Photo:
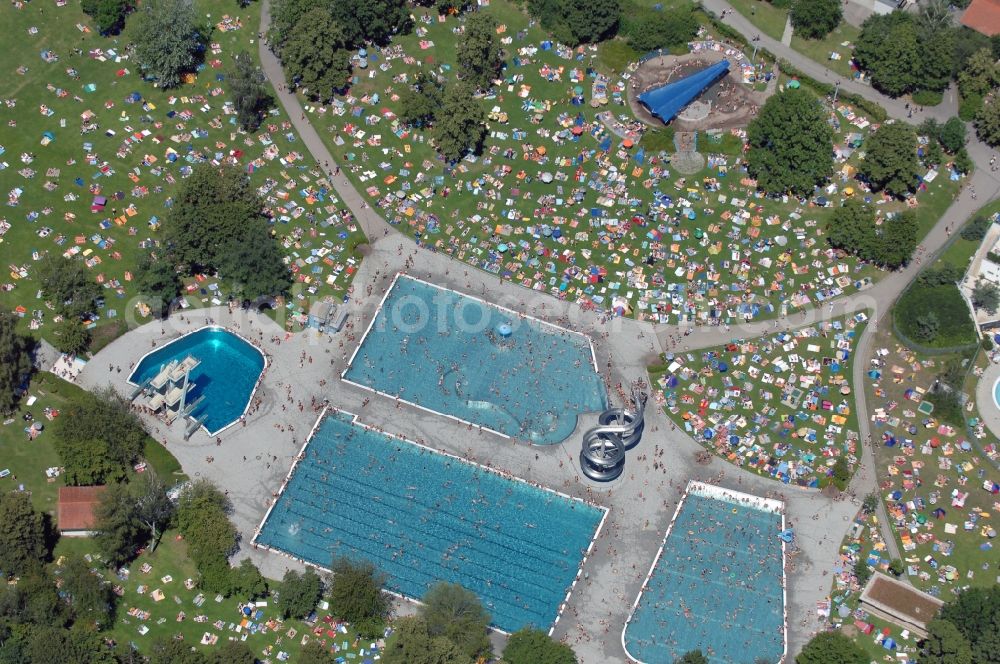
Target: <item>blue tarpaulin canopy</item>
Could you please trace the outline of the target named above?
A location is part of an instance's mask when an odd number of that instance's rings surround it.
[[[729,63],[726,59],[715,64],[697,71],[679,80],[640,94],[639,101],[656,117],[665,123],[669,123],[684,108],[729,71]]]

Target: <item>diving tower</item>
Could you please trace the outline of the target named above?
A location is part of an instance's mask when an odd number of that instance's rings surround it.
[[[631,398],[632,404],[622,408],[613,408],[603,411],[598,418],[598,425],[584,432],[580,460],[582,472],[591,480],[604,482],[616,479],[624,472],[625,452],[639,444],[644,428],[644,411],[648,396],[638,383],[632,386]]]
[[[204,397],[200,397],[192,403],[188,403],[189,392],[194,385],[191,374],[200,364],[200,360],[188,354],[183,360],[173,360],[162,366],[157,374],[140,385],[132,392],[132,400],[145,396],[145,405],[153,412],[163,412],[169,422],[179,416],[184,417],[189,416],[196,406],[200,404]]]

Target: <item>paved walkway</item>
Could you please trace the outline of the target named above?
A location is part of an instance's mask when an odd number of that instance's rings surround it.
[[[786,17],[786,22],[782,36],[781,43],[786,46],[790,46],[794,32],[790,12],[787,18]]]
[[[992,403],[995,404],[994,385],[1000,378],[1000,364],[991,363],[985,369],[976,386],[975,395],[976,401],[979,406],[979,412],[990,432],[995,436],[1000,437],[1000,408],[988,406]]]

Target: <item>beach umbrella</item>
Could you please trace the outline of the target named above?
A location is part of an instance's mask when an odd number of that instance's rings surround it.
[[[558,240],[561,236],[561,230],[557,228],[552,230],[552,237]]]
[[[792,80],[788,82],[787,87],[791,89],[797,89],[801,86],[800,82],[794,79],[792,79]]]
[[[632,139],[628,138],[625,138],[621,145],[627,149],[633,147],[634,143]]]
[[[539,146],[536,148],[536,152],[540,155],[545,155],[548,149],[544,146]]]
[[[584,130],[583,131],[583,127],[579,126],[575,126],[571,129],[571,133],[576,136],[578,136],[582,134]]]
[[[548,172],[543,172],[540,179],[541,179],[543,183],[551,183],[554,178],[552,173]]]
[[[582,94],[584,90],[582,86],[578,85],[577,85],[573,87],[574,94],[578,95]]]

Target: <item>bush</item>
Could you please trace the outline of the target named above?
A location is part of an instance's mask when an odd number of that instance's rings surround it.
[[[986,216],[978,215],[963,227],[960,233],[961,238],[968,241],[979,242],[984,238],[992,222]]]
[[[291,570],[287,571],[282,579],[279,600],[278,604],[283,618],[292,618],[301,619],[307,617],[314,609],[322,596],[322,582],[320,578],[312,568],[307,568],[303,575]]]
[[[912,102],[917,105],[922,106],[936,106],[943,101],[943,93],[938,91],[924,90],[916,91],[912,96]]]
[[[983,106],[983,97],[977,94],[961,95],[958,113],[959,118],[964,121],[969,122],[973,121],[979,111]]]
[[[931,286],[916,284],[902,295],[893,310],[894,322],[901,333],[911,339],[920,339],[925,345],[936,348],[968,345],[976,342],[977,336],[968,309],[963,298],[954,284]],[[936,332],[930,339],[921,339],[920,327],[922,323],[926,324],[928,314],[933,314],[939,323]]]
[[[371,638],[381,634],[382,626],[389,615],[390,607],[389,599],[382,589],[386,583],[386,576],[378,570],[371,562],[363,560],[355,561],[345,557],[340,557],[334,560],[332,568],[333,574],[328,594],[331,610],[337,617],[356,625],[364,623],[366,627],[364,636]]]

